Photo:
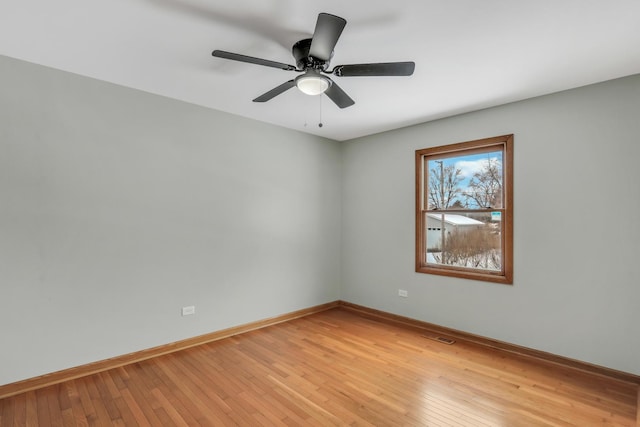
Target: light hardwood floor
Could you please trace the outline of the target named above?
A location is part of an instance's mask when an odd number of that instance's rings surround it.
[[[447,345],[426,338],[416,329],[378,321],[338,308],[196,347],[0,400],[0,426],[221,426],[230,425],[253,426],[287,425],[291,426],[350,425],[379,426],[635,426],[638,413],[638,385],[554,365],[465,342]]]

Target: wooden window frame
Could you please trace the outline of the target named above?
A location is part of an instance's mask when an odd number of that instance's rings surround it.
[[[513,284],[513,134],[500,136],[417,150],[415,154],[416,180],[416,219],[415,268],[416,272],[506,284]],[[502,270],[497,272],[456,266],[431,264],[425,261],[426,226],[424,222],[425,213],[435,211],[427,209],[428,198],[425,175],[425,159],[434,159],[468,155],[480,152],[502,150],[503,192],[503,207],[499,209],[484,209],[467,210],[472,212],[501,211],[502,220],[501,244],[502,254]],[[460,213],[460,210],[438,210],[439,213]]]

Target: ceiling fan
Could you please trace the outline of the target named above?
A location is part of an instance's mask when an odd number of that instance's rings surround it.
[[[323,74],[327,74],[342,77],[373,76],[409,76],[413,74],[415,66],[415,62],[400,62],[361,64],[340,65],[328,70],[335,46],[346,24],[346,20],[340,17],[325,13],[319,13],[314,33],[312,38],[300,40],[293,45],[292,50],[297,66],[220,50],[213,50],[212,55],[216,57],[303,73],[295,78],[286,82],[255,98],[252,102],[266,102],[295,86],[304,93],[310,95],[318,95],[325,93],[338,107],[343,108],[349,107],[355,103],[332,79]]]

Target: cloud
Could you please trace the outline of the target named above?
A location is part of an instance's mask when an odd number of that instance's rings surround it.
[[[479,172],[483,169],[487,167],[489,160],[493,163],[497,163],[500,164],[500,159],[497,157],[493,157],[489,159],[481,159],[470,161],[465,160],[461,160],[455,163],[455,168],[461,170],[461,175],[464,179],[468,179],[472,178],[475,173]]]

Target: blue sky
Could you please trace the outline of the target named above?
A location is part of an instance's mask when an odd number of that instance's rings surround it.
[[[475,154],[446,158],[442,160],[445,167],[453,164],[456,168],[461,170],[461,174],[462,180],[460,184],[460,189],[464,192],[468,185],[470,180],[476,172],[479,172],[487,164],[488,160],[497,161],[502,164],[502,151],[495,151],[495,152]],[[433,160],[428,161],[428,170],[434,169],[438,170],[440,164]],[[465,201],[465,198],[460,198],[461,203]]]
[[[493,160],[498,160],[501,165],[502,163],[502,151],[497,151],[495,152],[469,155],[447,158],[443,159],[444,165],[445,167],[449,165],[454,164],[456,168],[461,170],[461,174],[463,179],[460,185],[463,190],[468,184],[474,173],[480,171],[487,162],[490,157]],[[439,167],[439,164],[434,161],[429,161],[428,166],[429,170]]]

